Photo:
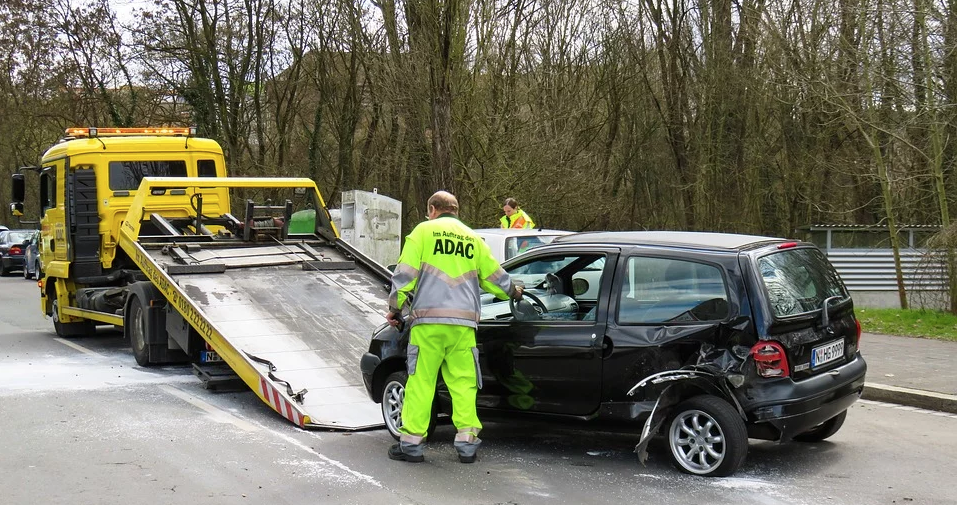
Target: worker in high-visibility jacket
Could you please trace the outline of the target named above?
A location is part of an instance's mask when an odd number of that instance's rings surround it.
[[[428,220],[416,226],[408,236],[393,274],[387,321],[394,326],[399,325],[402,311],[412,294],[410,339],[407,356],[408,375],[401,415],[400,441],[388,449],[390,459],[412,462],[424,462],[424,443],[430,421],[437,376],[440,369],[452,398],[452,421],[457,429],[454,445],[462,463],[473,463],[481,440],[477,437],[482,427],[476,411],[477,390],[481,387],[481,375],[475,334],[481,311],[480,288],[502,299],[522,297],[522,288],[515,285],[494,257],[486,243],[458,218],[458,202],[452,194],[440,190],[428,200]]]
[[[519,208],[517,201],[513,198],[507,198],[504,203],[503,208],[505,215],[500,218],[501,229],[507,229],[511,228],[518,229],[528,229],[535,228],[535,224],[531,216]]]

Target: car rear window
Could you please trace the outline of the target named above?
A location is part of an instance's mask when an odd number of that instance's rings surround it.
[[[759,270],[774,316],[779,318],[797,315],[820,309],[825,299],[834,296],[840,296],[845,299],[849,296],[836,271],[821,251],[814,248],[787,249],[764,256],[758,259]]]
[[[6,232],[5,240],[9,243],[14,244],[18,244],[30,240],[35,231],[30,230],[26,231],[13,230]]]

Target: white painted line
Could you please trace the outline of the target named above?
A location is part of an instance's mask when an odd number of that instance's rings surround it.
[[[336,460],[331,459],[293,437],[275,430],[275,434],[292,445],[299,447],[301,449],[313,454],[321,460],[330,465],[340,469],[360,480],[377,487],[382,488],[382,484],[373,477],[350,468],[346,465]]]
[[[171,395],[181,399],[194,406],[210,414],[215,421],[230,424],[248,432],[258,431],[260,428],[253,424],[237,417],[210,404],[196,397],[178,389],[167,385],[162,385],[158,387]]]
[[[53,340],[72,348],[82,353],[96,357],[102,358],[103,356],[93,351],[73,342],[56,336]]]

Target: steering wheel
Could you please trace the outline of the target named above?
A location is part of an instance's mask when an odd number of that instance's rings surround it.
[[[522,321],[538,320],[539,316],[548,312],[544,303],[534,294],[527,292],[523,292],[523,299],[517,302],[514,298],[510,298],[509,303],[510,310],[515,320]],[[528,297],[531,301],[526,301],[524,297]]]

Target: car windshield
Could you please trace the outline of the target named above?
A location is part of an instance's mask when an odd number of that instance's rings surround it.
[[[505,245],[505,258],[506,260],[536,247],[548,244],[555,240],[559,235],[546,235],[536,234],[538,235],[515,236],[507,238]]]
[[[3,239],[6,243],[17,244],[22,243],[29,240],[35,232],[31,230],[13,230],[11,231],[5,232]]]
[[[758,259],[758,267],[775,317],[786,317],[810,312],[821,308],[825,299],[834,296],[839,296],[846,300],[849,296],[838,275],[820,250],[809,248],[795,248],[773,253]]]

